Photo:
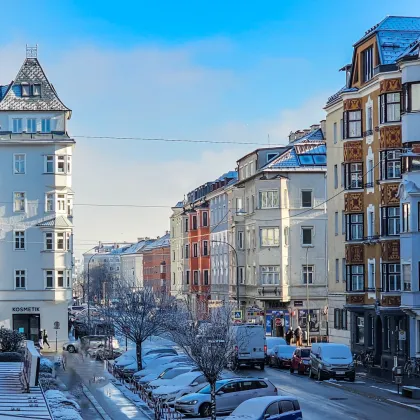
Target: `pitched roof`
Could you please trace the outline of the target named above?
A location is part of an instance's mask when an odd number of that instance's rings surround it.
[[[170,233],[166,234],[160,238],[156,240],[144,248],[144,251],[147,251],[152,250],[157,248],[168,247],[170,246]]]
[[[57,216],[39,223],[36,225],[39,227],[46,227],[65,228],[69,228],[73,226],[71,222],[66,218],[68,217],[61,216]]]
[[[14,81],[7,86],[7,90],[3,85],[0,91],[0,111],[71,111],[60,100],[53,86],[48,80],[37,58],[26,58]],[[41,96],[36,96],[22,97],[22,92],[21,85],[26,83],[31,85],[36,84],[41,84]]]
[[[123,253],[126,254],[132,254],[136,253],[144,248],[148,245],[152,243],[155,240],[142,240],[144,241],[140,241],[125,249],[124,249]]]

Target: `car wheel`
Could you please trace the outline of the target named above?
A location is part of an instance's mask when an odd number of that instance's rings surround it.
[[[200,406],[199,411],[201,417],[210,417],[211,415],[211,404],[209,403],[205,403]]]
[[[322,370],[318,369],[317,378],[318,381],[322,381],[322,376],[321,371]]]
[[[70,353],[75,353],[76,351],[75,346],[71,345],[67,346],[67,351]]]

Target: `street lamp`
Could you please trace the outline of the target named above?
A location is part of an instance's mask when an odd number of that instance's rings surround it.
[[[236,249],[229,243],[224,241],[216,240],[211,240],[211,242],[216,243],[221,243],[229,246],[233,251],[235,255],[236,265],[236,291],[237,309],[241,308],[240,307],[239,294],[239,274],[238,257]]]
[[[308,255],[309,247],[307,247],[306,250],[306,288],[307,308],[307,315],[306,319],[307,327],[307,345],[309,345],[310,339],[310,325],[309,321],[310,317],[309,312],[309,274],[308,259]]]

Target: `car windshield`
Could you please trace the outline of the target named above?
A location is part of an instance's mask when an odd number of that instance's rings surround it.
[[[304,358],[309,358],[310,356],[310,349],[301,349],[301,357]]]
[[[332,359],[351,359],[352,357],[349,347],[342,345],[344,346],[326,346],[322,348],[322,355],[325,357]]]
[[[171,379],[176,377],[184,373],[190,372],[189,371],[189,369],[171,369],[166,372],[161,376],[159,377],[162,379]]]
[[[295,347],[293,346],[279,346],[278,348],[278,352],[281,357],[292,357],[293,354],[295,350]]]
[[[209,394],[211,393],[211,389],[210,385],[208,385],[206,386],[197,393],[205,394]],[[224,385],[230,381],[227,380],[223,380],[221,381],[217,381],[216,384],[216,392]]]
[[[171,385],[178,386],[190,385],[194,380],[198,378],[199,375],[196,376],[192,376],[188,374],[183,374],[185,375],[179,375],[171,384]]]
[[[277,345],[285,345],[287,344],[285,340],[286,339],[284,339],[280,337],[268,337],[267,340],[267,347],[270,349]]]

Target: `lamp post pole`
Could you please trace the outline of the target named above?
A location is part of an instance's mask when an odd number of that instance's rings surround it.
[[[306,288],[307,308],[307,315],[306,319],[307,327],[307,344],[309,347],[310,337],[310,328],[309,301],[309,276],[308,259],[308,255],[309,247],[307,247],[306,250]]]
[[[95,254],[94,254],[89,258],[88,262],[87,283],[87,297],[88,303],[87,301],[88,307],[88,325],[89,335],[91,331],[90,314],[90,295],[89,297],[90,291],[90,263]]]

